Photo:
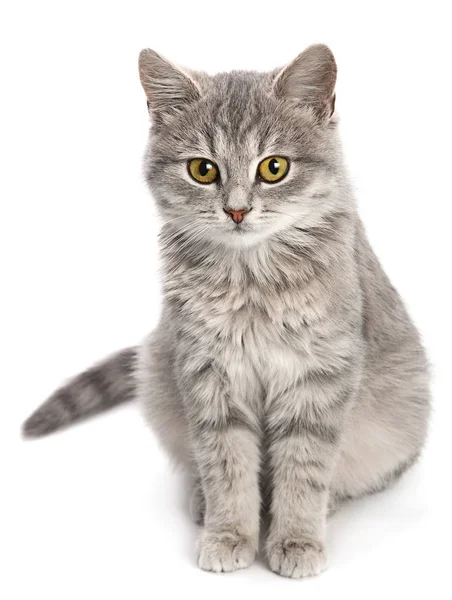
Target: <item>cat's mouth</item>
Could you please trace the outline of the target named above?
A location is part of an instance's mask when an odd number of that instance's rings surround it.
[[[252,223],[246,218],[241,219],[243,220],[237,221],[230,220],[226,223],[223,221],[222,230],[228,234],[237,235],[242,235],[248,232],[255,231],[256,227],[256,223]]]
[[[246,232],[251,230],[252,229],[243,222],[237,224],[233,227],[232,232],[238,234],[242,234]]]

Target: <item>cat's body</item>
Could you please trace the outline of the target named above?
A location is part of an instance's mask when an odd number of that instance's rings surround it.
[[[427,363],[417,332],[368,243],[345,174],[332,111],[335,74],[334,60],[325,47],[312,47],[281,72],[266,75],[235,73],[210,78],[200,74],[186,75],[150,51],[142,54],[141,73],[154,121],[145,170],[164,219],[161,240],[163,266],[164,307],[159,327],[136,349],[127,350],[80,376],[58,392],[26,424],[26,433],[39,434],[100,409],[102,400],[107,406],[137,394],[149,421],[171,456],[191,474],[194,484],[193,513],[204,525],[198,545],[199,565],[207,570],[226,571],[250,565],[258,544],[260,511],[263,504],[271,517],[266,549],[272,570],[293,577],[319,573],[325,566],[323,539],[327,511],[339,501],[382,489],[416,460],[426,436],[429,407]],[[292,162],[285,181],[270,185],[254,179],[259,157],[287,156]],[[191,180],[186,165],[192,157],[209,156],[222,176],[208,186]],[[243,223],[236,220],[236,212],[246,213]]]

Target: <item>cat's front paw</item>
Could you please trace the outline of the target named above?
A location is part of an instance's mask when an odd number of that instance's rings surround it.
[[[282,576],[295,578],[306,577],[320,574],[326,567],[327,563],[326,556],[323,544],[317,541],[298,539],[271,540],[267,545],[267,554],[271,570]]]
[[[255,546],[250,539],[233,532],[224,532],[216,533],[204,530],[201,534],[198,544],[198,566],[204,570],[218,572],[228,572],[245,568],[251,565],[255,556]]]

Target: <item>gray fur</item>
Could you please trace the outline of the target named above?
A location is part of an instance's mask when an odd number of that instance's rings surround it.
[[[268,510],[270,521],[266,550],[271,569],[284,576],[299,577],[320,573],[327,563],[324,544],[326,517],[339,501],[382,489],[413,463],[425,441],[430,404],[428,366],[418,333],[370,247],[358,215],[343,162],[334,111],[335,61],[326,46],[313,46],[284,69],[266,74],[239,72],[212,76],[181,70],[148,49],[140,54],[140,74],[153,121],[145,163],[146,176],[163,220],[160,243],[163,266],[164,308],[159,326],[139,347],[135,372],[136,394],[151,425],[171,457],[188,471],[195,482],[191,508],[194,518],[203,524],[198,543],[198,563],[204,570],[229,571],[250,565],[258,548],[261,508]],[[81,383],[78,378],[39,410],[40,422],[67,423],[72,419],[71,405],[62,400],[67,393],[74,400]],[[268,184],[255,177],[259,161],[275,154],[289,159],[290,171],[280,183]],[[187,160],[202,156],[217,163],[221,179],[209,185],[198,184],[188,173]],[[249,210],[240,226],[235,224],[225,210]],[[74,411],[78,417],[86,408],[82,389],[80,408]],[[43,434],[49,427],[25,428]]]
[[[49,399],[30,416],[23,425],[23,433],[25,437],[36,437],[44,435],[69,425],[79,420],[107,410],[121,403],[133,399],[135,394],[135,386],[133,374],[137,352],[137,348],[128,348],[119,352],[75,377],[52,394]]]

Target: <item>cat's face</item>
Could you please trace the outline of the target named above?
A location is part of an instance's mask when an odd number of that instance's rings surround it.
[[[305,228],[318,226],[325,215],[335,208],[334,196],[338,158],[334,123],[330,119],[334,106],[335,63],[330,52],[322,46],[309,49],[284,70],[267,74],[236,72],[210,77],[204,74],[184,73],[151,51],[143,51],[140,62],[140,73],[148,98],[153,124],[146,161],[146,175],[164,220],[174,228],[195,239],[207,239],[233,246],[249,246],[296,225]]]

